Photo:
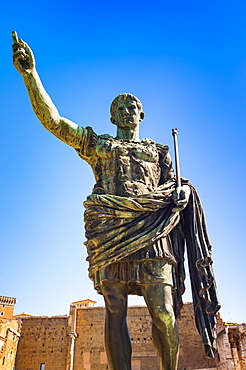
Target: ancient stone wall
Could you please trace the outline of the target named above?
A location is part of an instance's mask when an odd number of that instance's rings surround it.
[[[109,369],[104,343],[104,321],[105,309],[101,307],[81,307],[72,303],[69,316],[45,317],[23,317],[19,320],[21,324],[21,336],[18,347],[15,370],[100,370]],[[246,329],[244,325],[228,326],[221,321],[221,326],[218,330],[218,354],[215,359],[209,359],[205,357],[200,337],[195,326],[194,318],[193,305],[189,303],[184,305],[180,319],[178,320],[180,340],[179,370],[246,370],[245,364],[246,354]],[[153,344],[151,330],[151,320],[147,308],[143,306],[128,307],[128,321],[133,350],[132,359],[132,370],[159,370]],[[0,370],[10,370],[10,368],[4,368],[0,366]]]
[[[77,309],[77,320],[76,330],[77,336],[75,344],[74,370],[97,370],[108,369],[108,364],[104,344],[104,319],[105,311],[103,307],[96,308],[81,309]],[[130,307],[128,310],[128,321],[132,344],[133,348],[132,363],[133,370],[139,370],[158,369],[156,357],[153,346],[151,332],[151,320],[147,311],[147,308],[142,306]]]
[[[76,323],[76,331],[77,337],[75,341],[74,362],[74,370],[94,370],[107,369],[107,363],[105,351],[104,346],[104,316],[105,310],[101,307],[96,308],[82,308],[76,310],[77,314]]]
[[[17,352],[15,370],[40,370],[41,364],[45,364],[45,370],[66,370],[67,355],[69,340],[69,336],[68,317],[60,316],[55,317],[26,317],[21,320],[21,335]]]
[[[130,333],[132,344],[133,351],[132,360],[132,366],[134,370],[139,370],[158,369],[157,359],[155,351],[153,346],[152,335],[151,330],[152,322],[147,309],[145,306],[137,306],[133,307],[130,307],[128,311],[128,320]]]
[[[216,369],[216,364],[215,359],[207,359],[205,356],[202,342],[199,334],[195,326],[194,312],[192,303],[186,303],[181,312],[181,316],[178,320],[179,333],[180,339],[180,345],[179,364],[178,369],[184,369],[188,370],[195,369],[197,370],[202,369]]]
[[[108,369],[108,364],[104,346],[104,308],[96,308],[89,308],[77,309],[76,328],[77,337],[75,343],[74,370],[97,370]],[[151,330],[151,320],[146,306],[136,306],[128,308],[128,321],[133,350],[132,359],[132,366],[133,370],[158,370],[157,360],[153,345]],[[194,320],[194,314],[192,304],[187,304],[183,307],[181,318],[179,319],[180,349],[179,370],[202,369],[216,369],[215,359],[210,360],[205,357],[200,337],[195,327]]]

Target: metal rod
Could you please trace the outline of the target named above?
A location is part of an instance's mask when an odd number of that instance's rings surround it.
[[[172,133],[174,140],[174,144],[175,162],[175,168],[177,184],[177,187],[180,187],[181,185],[180,168],[179,158],[178,145],[178,139],[177,141],[178,132],[177,128],[173,129],[172,128]]]

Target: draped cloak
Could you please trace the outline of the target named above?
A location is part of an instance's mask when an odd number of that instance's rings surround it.
[[[173,251],[177,266],[173,269],[173,279],[174,283],[173,296],[175,317],[179,316],[182,305],[182,295],[185,289],[184,284],[185,275],[184,266],[184,249],[186,244],[196,325],[202,339],[207,357],[214,357],[215,345],[215,315],[220,307],[212,265],[211,246],[208,235],[203,210],[197,192],[190,183],[191,193],[187,207],[182,211],[173,211],[176,207],[172,199],[172,194],[175,188],[175,180],[171,179],[150,193],[129,197],[124,197],[106,194],[91,194],[84,203],[86,210],[84,214],[86,235],[87,240],[85,244],[87,248],[89,265],[89,276],[93,281],[96,271],[120,260],[143,248],[153,245],[162,238],[169,235],[171,239]]]

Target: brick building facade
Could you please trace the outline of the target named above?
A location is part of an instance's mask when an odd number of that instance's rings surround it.
[[[15,370],[98,370],[109,369],[104,344],[104,319],[105,311],[104,307],[93,307],[95,302],[88,300],[76,302],[70,306],[70,312],[69,316],[48,317],[27,317],[19,318],[21,321],[21,333],[16,360]],[[132,362],[132,370],[158,370],[157,360],[152,341],[151,326],[151,320],[146,306],[134,306],[128,308],[128,320],[133,349]],[[215,359],[210,360],[205,358],[201,341],[194,324],[194,316],[192,304],[186,304],[179,320],[180,347],[179,370],[202,369],[217,369]]]
[[[19,338],[20,337],[19,330],[19,326],[17,320],[13,319],[14,307],[16,302],[16,298],[6,297],[0,296],[0,314],[1,312],[0,319],[0,370],[11,370],[14,368],[15,360]]]
[[[2,296],[0,296],[0,319],[11,319],[13,318],[14,308],[16,303],[16,299],[14,298]]]
[[[69,316],[35,316],[28,314],[17,315],[10,319],[1,319],[0,324],[0,370],[98,370],[109,369],[104,344],[104,317],[105,311],[104,307],[94,307],[95,301],[85,300],[71,303]],[[246,324],[226,324],[218,316],[217,335],[218,353],[215,359],[209,359],[205,358],[201,341],[194,324],[194,314],[192,304],[187,302],[183,308],[180,319],[178,320],[180,340],[179,370],[246,370]],[[132,370],[158,370],[157,360],[152,341],[151,328],[151,319],[145,306],[134,306],[128,308],[128,320],[133,349],[132,362]]]

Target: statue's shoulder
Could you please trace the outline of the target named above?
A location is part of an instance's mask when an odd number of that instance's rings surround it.
[[[84,144],[90,148],[96,147],[95,146],[98,140],[98,136],[99,137],[92,128],[93,127],[88,126],[83,130],[85,130],[84,137]]]
[[[164,156],[168,154],[169,150],[169,146],[167,145],[165,145],[157,143],[153,140],[149,138],[146,138],[141,141],[144,144],[155,146],[160,155]]]
[[[79,126],[80,134],[81,145],[80,148],[75,149],[79,156],[83,159],[89,162],[94,155],[95,150],[98,139],[98,136],[90,126],[83,127]]]
[[[145,144],[155,145],[155,141],[149,138],[145,138],[140,141]]]
[[[158,152],[162,155],[167,155],[169,151],[169,147],[168,145],[164,145],[162,144],[156,143],[156,145]]]
[[[167,150],[167,151],[169,150],[169,146],[160,144],[155,142],[155,141],[149,138],[145,138],[140,141],[144,144],[147,144],[156,146],[157,150],[159,151],[163,151]]]

